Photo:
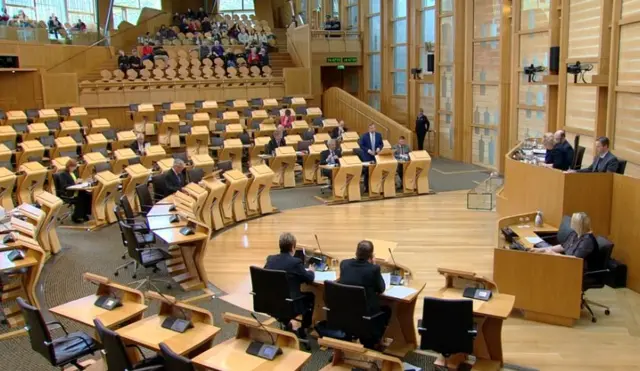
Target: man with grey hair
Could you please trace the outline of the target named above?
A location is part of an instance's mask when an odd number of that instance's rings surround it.
[[[329,165],[334,166],[339,164],[339,159],[342,155],[341,149],[337,148],[337,143],[335,139],[331,139],[327,141],[327,145],[328,149],[321,152],[320,165]],[[321,169],[322,175],[328,177],[331,185],[332,170],[326,169]]]
[[[279,242],[280,254],[268,256],[265,265],[265,269],[286,271],[289,285],[290,298],[296,302],[294,303],[296,314],[302,314],[302,320],[301,327],[296,330],[297,336],[304,339],[307,335],[305,329],[310,328],[312,324],[313,312],[315,297],[311,292],[301,292],[300,287],[302,283],[312,284],[316,275],[314,273],[315,269],[313,265],[309,266],[309,270],[305,270],[303,261],[294,256],[296,248],[296,238],[291,233],[285,232],[280,235]],[[293,326],[294,322],[292,321],[285,326],[288,331],[293,331]]]
[[[172,194],[176,192],[182,188],[185,184],[185,176],[184,171],[186,166],[184,162],[180,159],[175,158],[173,164],[172,169],[165,173],[165,181],[168,195]]]

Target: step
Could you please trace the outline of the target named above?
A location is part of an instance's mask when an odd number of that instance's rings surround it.
[[[19,311],[17,314],[6,318],[6,320],[10,328],[24,327],[25,323],[24,319],[21,313]]]
[[[175,258],[167,260],[166,265],[168,266],[172,266],[177,264],[181,264],[184,262],[182,257],[177,257],[179,258]]]
[[[182,290],[189,291],[201,289],[204,289],[205,287],[204,283],[196,279],[193,279],[188,281],[181,283]]]
[[[190,273],[189,272],[185,272],[185,273],[180,274],[172,277],[176,282],[181,283],[192,279],[192,277]]]
[[[180,265],[169,266],[167,267],[167,271],[170,273],[174,274],[184,272],[186,271],[186,266],[183,264],[178,264]]]
[[[25,295],[24,290],[20,287],[19,289],[11,290],[13,291],[3,292],[1,297],[0,298],[3,302],[5,301],[14,300],[18,298],[19,297],[25,297]]]
[[[7,284],[2,285],[1,289],[0,287],[0,292],[8,292],[22,287],[22,282],[18,279],[19,280],[14,280],[14,281]]]
[[[21,311],[20,307],[16,304],[18,303],[13,303],[10,305],[6,306],[3,310],[4,316],[7,317],[15,315],[20,313]]]

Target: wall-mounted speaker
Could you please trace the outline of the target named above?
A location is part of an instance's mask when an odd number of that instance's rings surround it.
[[[17,56],[4,56],[0,55],[0,68],[19,68],[19,60]]]
[[[433,54],[427,54],[427,72],[431,72],[432,73],[434,72],[435,62],[435,55]]]
[[[555,46],[550,48],[549,59],[549,69],[552,74],[556,74],[559,72],[560,62],[560,48],[559,46]]]

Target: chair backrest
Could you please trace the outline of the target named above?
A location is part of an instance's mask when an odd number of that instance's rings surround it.
[[[167,190],[165,180],[165,175],[163,174],[157,174],[152,177],[152,182],[154,195],[154,199],[157,200],[163,199],[167,194]]]
[[[154,203],[147,184],[145,183],[136,186],[136,194],[142,210],[142,214],[145,215],[151,207],[152,207]]]
[[[250,270],[254,310],[260,312],[268,314],[281,322],[287,322],[296,316],[293,299],[291,293],[286,271],[266,269],[251,265]]]
[[[304,140],[297,143],[297,150],[300,151],[308,151],[310,146],[313,142],[310,140]]]
[[[56,193],[56,196],[60,198],[65,197],[67,196],[66,191],[63,187],[62,185],[62,181],[61,179],[62,173],[54,173],[53,176],[54,185]]]
[[[360,338],[369,336],[371,332],[369,321],[365,320],[366,316],[376,314],[374,313],[368,314],[368,307],[365,289],[360,286],[354,286],[342,284],[332,281],[325,281],[324,286],[324,293],[325,303],[327,310],[327,323],[330,328],[343,330],[346,334]]]
[[[592,268],[596,270],[603,270],[608,268],[614,246],[613,242],[602,236],[597,236],[596,238],[599,256],[599,260],[600,264],[596,267],[589,267],[590,269]]]
[[[57,120],[47,120],[45,123],[45,124],[50,131],[55,131],[59,129],[60,129],[60,122]]]
[[[216,123],[215,126],[215,131],[220,132],[221,132],[225,131],[226,127],[226,124],[224,123]]]
[[[141,252],[139,250],[138,240],[137,239],[132,225],[130,225],[121,221],[119,223],[121,230],[126,242],[127,251],[130,258],[141,264],[142,262]]]
[[[108,369],[111,370],[133,370],[132,362],[129,360],[125,346],[119,334],[105,327],[99,319],[94,319],[95,328],[100,338],[104,351]]]
[[[431,350],[447,356],[457,353],[473,353],[474,336],[473,307],[473,300],[452,300],[424,297],[422,322],[420,331],[421,335],[420,349],[425,350]]]
[[[580,169],[584,156],[586,149],[585,147],[581,146],[577,146],[575,150],[574,161],[573,166],[572,168],[576,170]]]
[[[211,145],[214,147],[223,147],[224,145],[224,138],[218,137],[212,137],[210,138],[211,142]],[[224,123],[223,125],[222,123],[223,127],[221,131],[224,130]],[[220,124],[216,124],[216,131],[217,129],[218,131],[217,126],[218,125]]]
[[[141,162],[141,161],[140,157],[134,157],[127,159],[128,166],[129,165],[140,164]]]
[[[110,128],[103,131],[102,133],[105,138],[110,141],[114,141],[117,139],[116,132],[115,130]]]
[[[54,146],[55,144],[55,137],[52,135],[47,135],[45,136],[41,136],[39,139],[40,143],[45,147],[49,147],[50,148]]]
[[[565,215],[562,219],[561,224],[558,230],[557,236],[557,240],[559,244],[561,244],[565,242],[570,234],[575,231],[571,228],[571,216],[567,216]]]
[[[247,145],[251,144],[251,137],[249,133],[245,132],[244,132],[240,134],[239,137],[240,140],[243,145]]]
[[[160,343],[159,345],[164,367],[166,370],[177,371],[196,371],[191,360],[178,354],[173,351],[164,343]]]
[[[233,164],[231,160],[227,160],[225,161],[221,161],[217,163],[217,165],[218,169],[222,170],[222,172],[228,171],[233,169]]]
[[[107,162],[104,162],[100,163],[96,163],[94,166],[94,170],[96,174],[101,172],[104,171],[111,170],[111,164]]]
[[[121,206],[122,210],[123,211],[128,223],[131,223],[135,217],[135,215],[128,198],[124,195],[122,196],[121,196],[119,201]]]
[[[201,181],[204,176],[204,170],[201,168],[195,168],[187,170],[187,175],[190,183],[197,183]]]
[[[125,237],[124,232],[121,226],[119,225],[122,223],[126,223],[122,218],[121,214],[122,210],[120,206],[115,206],[114,209],[114,213],[116,217],[118,226],[120,231],[121,237],[122,242],[125,247],[127,246],[127,241]]]
[[[180,125],[179,128],[179,133],[182,134],[190,134],[192,126],[188,124],[184,124],[186,125]]]
[[[188,163],[189,162],[188,157],[186,152],[176,152],[178,153],[173,153],[172,156],[175,159],[179,159],[183,161],[184,163]]]
[[[83,136],[81,132],[76,132],[72,134],[71,135],[71,136],[77,144],[82,144],[83,140]]]
[[[618,167],[616,171],[617,174],[624,175],[627,163],[627,160],[625,160],[619,159],[619,163]]]
[[[44,319],[39,309],[29,304],[23,299],[20,297],[16,299],[20,308],[26,324],[25,327],[28,333],[30,340],[32,349],[40,354],[48,360],[51,364],[56,364],[55,354],[53,348],[51,335],[47,327]]]

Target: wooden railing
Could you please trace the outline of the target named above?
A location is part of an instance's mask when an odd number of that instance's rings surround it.
[[[297,67],[311,68],[311,56],[310,31],[309,24],[297,27],[289,27],[287,30],[287,49]]]
[[[393,120],[340,88],[333,87],[323,92],[323,113],[325,117],[335,118],[339,120],[344,120],[347,127],[362,133],[366,132],[370,123],[374,123],[378,131],[393,144],[396,143],[399,137],[403,136],[407,139],[408,143],[412,143],[412,139],[413,133],[409,129]]]

